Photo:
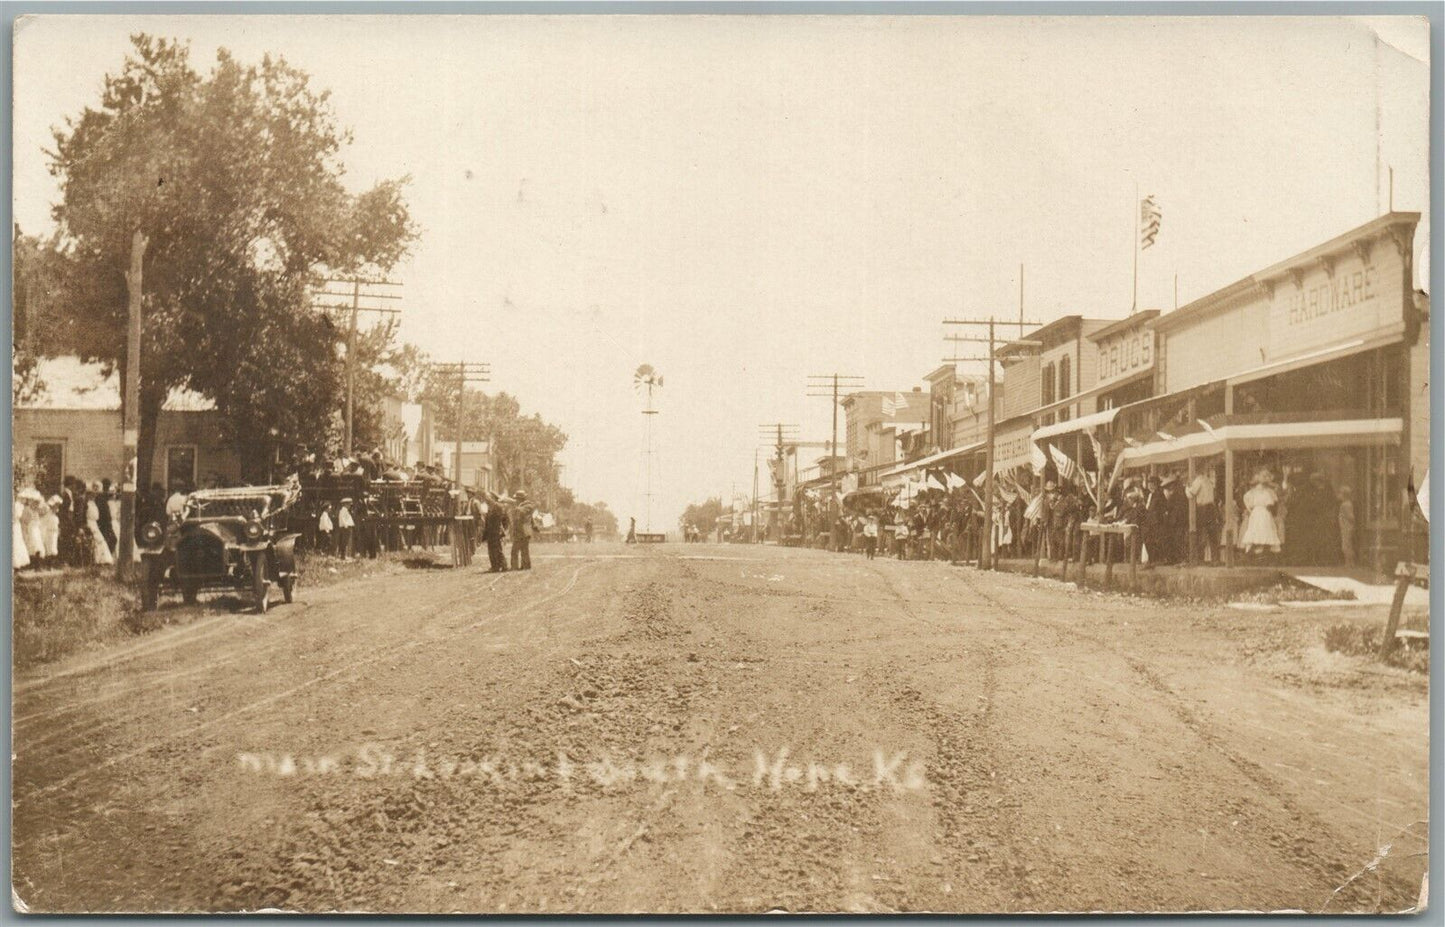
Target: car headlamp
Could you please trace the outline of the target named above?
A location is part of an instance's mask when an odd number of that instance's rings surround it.
[[[263,533],[263,527],[260,521],[252,520],[247,523],[244,530],[246,538],[253,541],[259,539]]]
[[[149,522],[142,527],[140,537],[142,544],[149,546],[154,546],[159,545],[162,541],[164,536],[164,532],[161,526],[155,522]]]

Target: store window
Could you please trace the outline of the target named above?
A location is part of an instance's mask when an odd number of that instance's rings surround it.
[[[197,487],[197,449],[195,445],[171,445],[166,448],[166,488],[168,493],[179,490],[186,491]]]
[[[1055,365],[1051,363],[1043,367],[1041,378],[1041,391],[1040,404],[1046,406],[1054,402],[1056,396]]]
[[[61,441],[42,441],[35,444],[34,461],[36,467],[35,486],[46,498],[59,493],[64,472],[65,454],[65,443]]]
[[[1071,394],[1072,381],[1071,380],[1071,359],[1066,356],[1060,359],[1058,370],[1058,386],[1057,395],[1060,400],[1068,398]]]

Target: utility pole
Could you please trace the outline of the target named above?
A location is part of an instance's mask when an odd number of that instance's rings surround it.
[[[755,543],[757,539],[759,516],[759,497],[759,461],[758,457],[759,449],[755,447],[754,458],[754,471],[752,503],[752,539]]]
[[[760,437],[765,440],[770,437],[774,438],[775,459],[776,463],[774,476],[775,494],[775,516],[770,526],[776,534],[781,535],[780,524],[786,477],[785,464],[785,450],[787,446],[784,440],[796,440],[798,426],[781,423],[770,423],[760,426]]]
[[[1022,340],[1024,327],[1041,323],[1026,322],[1021,315],[1017,323],[1008,322],[998,323],[991,315],[986,319],[944,319],[944,325],[987,326],[987,338],[975,335],[961,336],[948,336],[947,340],[954,342],[987,343],[987,356],[945,357],[944,362],[985,361],[988,369],[988,392],[987,433],[985,451],[985,479],[984,526],[986,537],[980,549],[980,569],[992,569],[994,565],[993,548],[994,528],[993,513],[995,498],[994,472],[995,464],[996,392],[997,324],[1015,324],[1019,325],[1020,337],[1012,343],[1034,347],[1041,346],[1041,342]]]
[[[807,384],[809,397],[826,397],[832,400],[832,436],[829,450],[830,456],[830,473],[833,478],[832,482],[836,484],[839,474],[837,468],[837,450],[839,395],[841,390],[855,391],[863,388],[863,377],[858,376],[835,373],[820,375],[809,375]]]
[[[127,356],[123,420],[123,454],[125,465],[121,489],[121,515],[116,564],[116,578],[124,583],[134,577],[135,535],[137,504],[139,411],[140,393],[143,277],[143,261],[149,238],[138,228],[132,235],[130,266],[125,275],[128,299]]]
[[[453,463],[454,481],[459,488],[462,484],[462,455],[464,431],[464,410],[466,386],[473,384],[480,384],[490,382],[490,365],[486,363],[460,361],[456,363],[439,362],[431,365],[431,370],[439,375],[456,377],[457,387],[455,437],[456,450]]]
[[[400,287],[400,282],[355,276],[328,278],[323,283],[323,289],[314,295],[336,299],[351,298],[350,306],[338,303],[327,303],[313,304],[313,308],[329,311],[348,311],[346,351],[346,391],[344,453],[348,457],[353,456],[354,394],[355,388],[355,343],[358,332],[359,314],[364,311],[385,315],[400,315],[400,309],[361,305],[362,297],[371,300],[400,300],[402,296],[392,293],[363,292],[362,287]],[[332,285],[349,285],[351,289],[350,294],[326,288]]]

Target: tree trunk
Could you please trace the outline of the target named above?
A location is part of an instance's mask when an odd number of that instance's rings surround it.
[[[137,456],[137,470],[136,483],[138,492],[146,493],[155,479],[154,457],[157,449],[157,431],[159,418],[168,390],[145,381],[142,385],[139,406],[140,417]]]

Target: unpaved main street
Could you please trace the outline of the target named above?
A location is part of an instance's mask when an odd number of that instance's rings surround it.
[[[305,910],[558,912],[713,911],[1401,910],[1415,903],[1426,862],[1427,708],[1424,678],[1331,656],[1315,645],[1325,609],[1272,614],[1162,605],[936,563],[902,563],[800,550],[703,544],[640,549],[598,544],[538,547],[532,574],[487,575],[479,568],[418,570],[314,590],[262,617],[215,609],[175,610],[187,623],[17,679],[14,702],[14,892],[33,911]]]

